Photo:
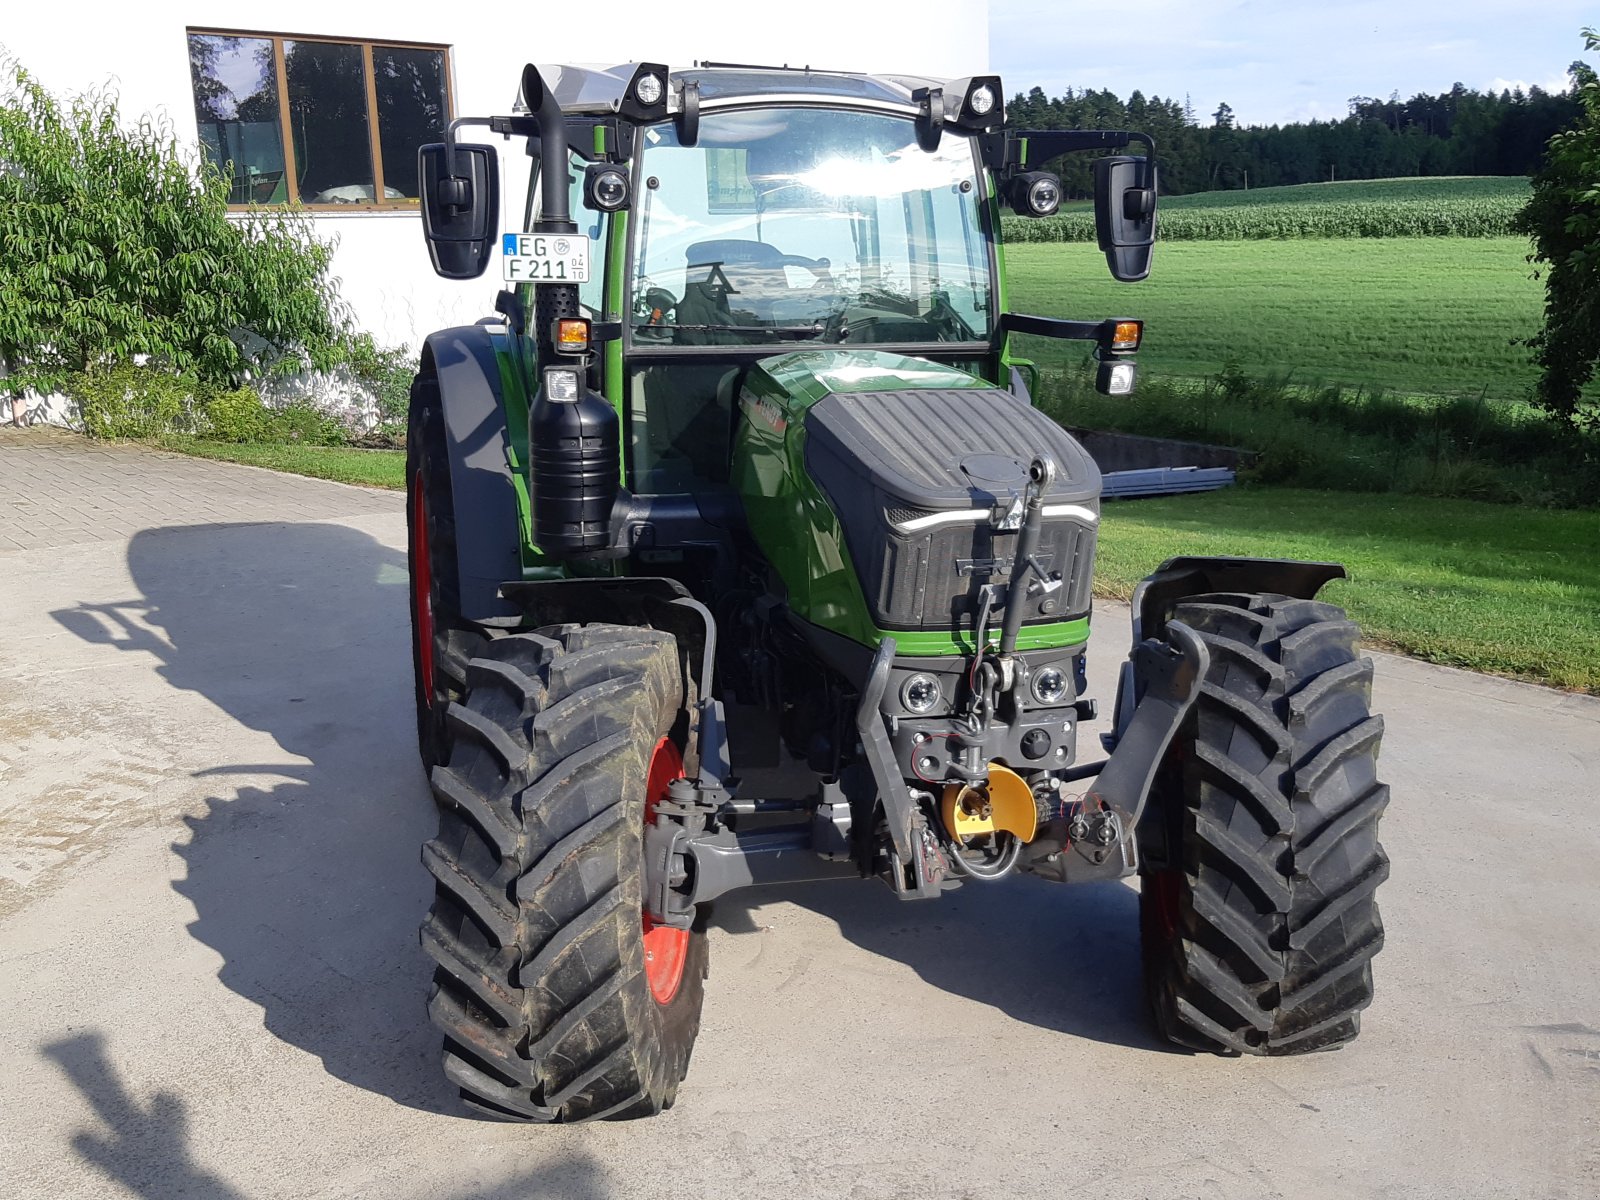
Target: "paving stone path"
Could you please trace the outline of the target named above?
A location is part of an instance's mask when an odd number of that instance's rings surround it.
[[[189,457],[130,444],[98,442],[61,430],[38,427],[20,430],[0,427],[0,550],[39,549],[125,538],[150,527],[249,521],[295,521],[404,510],[398,494]]]

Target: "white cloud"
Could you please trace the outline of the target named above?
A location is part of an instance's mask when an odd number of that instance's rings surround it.
[[[1549,93],[1565,92],[1571,84],[1569,78],[1564,73],[1557,76],[1549,77],[1535,85],[1526,80],[1496,77],[1485,85],[1485,91],[1497,94],[1506,91],[1520,90],[1525,93],[1529,92],[1532,86],[1537,86]]]

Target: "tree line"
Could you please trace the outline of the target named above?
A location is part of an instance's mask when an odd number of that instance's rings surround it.
[[[1240,128],[1230,106],[1223,102],[1204,124],[1188,102],[1133,91],[1125,102],[1111,90],[1069,89],[1060,97],[1049,97],[1038,87],[1011,100],[1008,118],[1018,128],[1130,129],[1147,133],[1156,141],[1163,193],[1173,194],[1327,181],[1438,175],[1527,175],[1539,168],[1548,139],[1577,119],[1581,107],[1573,92],[1551,93],[1536,86],[1527,91],[1479,92],[1457,83],[1447,92],[1401,100],[1396,92],[1386,100],[1360,96],[1349,99],[1349,115],[1339,120]],[[1068,156],[1056,164],[1070,196],[1088,196],[1092,189],[1088,156]]]

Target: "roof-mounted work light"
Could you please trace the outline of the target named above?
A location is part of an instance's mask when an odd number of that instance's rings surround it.
[[[669,69],[664,63],[640,63],[636,67],[618,107],[619,114],[625,118],[640,121],[655,121],[667,116],[668,83]]]
[[[966,128],[989,129],[1003,124],[1005,119],[1002,85],[999,75],[970,77],[967,81],[960,110],[954,117],[955,123]]]

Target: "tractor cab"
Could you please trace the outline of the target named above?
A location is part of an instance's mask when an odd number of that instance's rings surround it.
[[[656,63],[603,69],[529,68],[512,117],[456,121],[447,144],[423,150],[424,214],[437,270],[454,278],[482,273],[495,246],[493,222],[482,218],[494,181],[472,192],[467,156],[488,150],[454,144],[456,127],[480,122],[503,134],[527,134],[531,171],[521,227],[567,234],[561,245],[585,242],[584,263],[554,254],[555,242],[508,234],[502,259],[534,371],[560,356],[535,310],[535,289],[573,283],[575,312],[590,320],[593,338],[588,384],[620,413],[625,488],[642,495],[700,492],[728,484],[739,388],[751,364],[788,350],[868,347],[960,368],[991,382],[1010,387],[1010,353],[999,259],[1000,213],[1050,216],[1062,200],[1059,179],[1028,167],[1073,149],[1126,146],[1144,135],[1055,131],[1025,136],[1007,131],[999,78],[983,76],[950,81],[710,64],[673,72]],[[1119,277],[1143,278],[1154,233],[1154,169],[1149,158],[1116,160],[1122,173],[1103,172],[1103,207],[1120,215],[1101,237]],[[1123,367],[1115,386],[1131,389],[1133,344],[1109,345],[1102,322],[1047,322],[1027,331],[1101,340],[1103,357]],[[463,224],[474,225],[478,240],[469,254],[453,259]]]

